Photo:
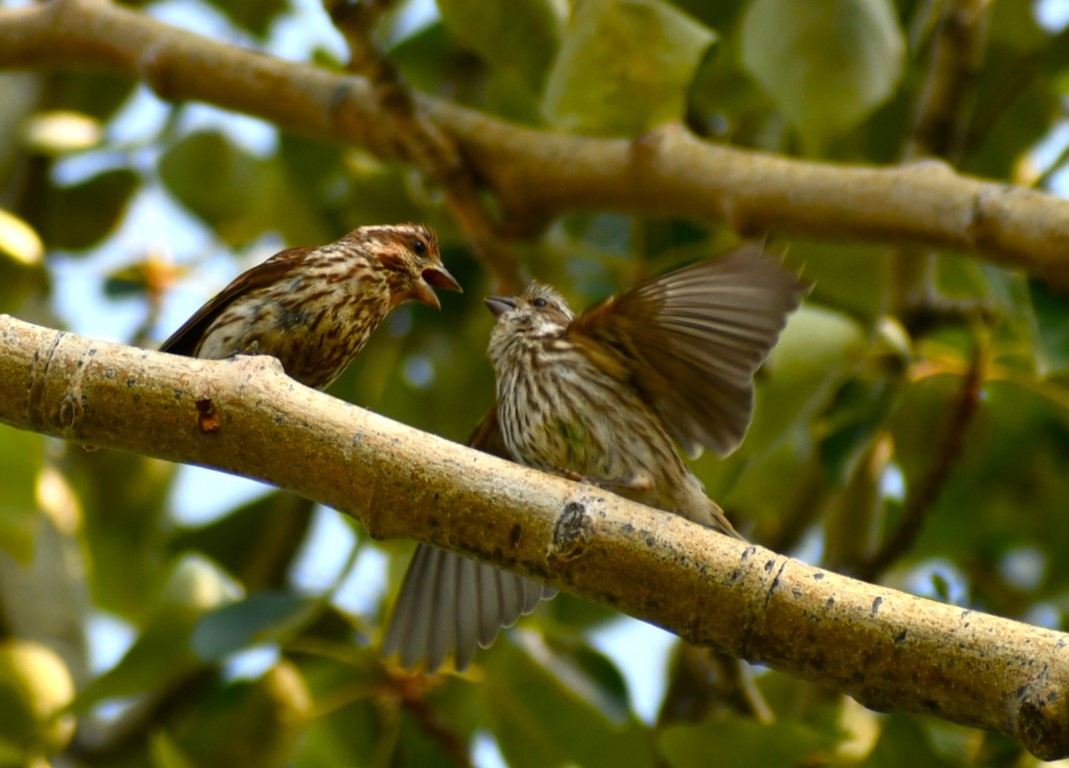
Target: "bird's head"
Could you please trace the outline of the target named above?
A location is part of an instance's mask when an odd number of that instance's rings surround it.
[[[351,234],[361,241],[384,272],[391,296],[391,308],[408,300],[418,301],[440,310],[440,302],[433,288],[438,288],[462,292],[462,288],[443,265],[439,251],[436,234],[429,227],[415,224],[364,227]]]
[[[574,315],[564,298],[550,286],[532,282],[521,295],[514,297],[490,297],[486,299],[487,308],[498,318],[490,338],[490,356],[495,360],[502,356],[513,343],[555,337],[564,334]]]

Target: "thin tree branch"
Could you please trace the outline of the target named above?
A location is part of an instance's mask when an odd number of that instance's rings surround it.
[[[966,448],[965,437],[976,416],[987,371],[987,341],[976,338],[973,359],[961,381],[952,409],[940,436],[933,464],[908,494],[902,519],[898,526],[873,555],[855,569],[855,575],[866,580],[876,580],[899,558],[911,549],[922,530],[927,517],[937,502],[942,491]]]
[[[943,0],[933,42],[930,71],[917,102],[913,128],[904,152],[904,159],[911,160],[923,157],[939,157],[955,163],[959,160],[969,121],[969,115],[986,46],[987,14],[993,0]]]
[[[902,156],[903,161],[912,162],[924,158],[938,158],[956,166],[960,161],[978,78],[986,46],[987,13],[992,0],[942,0],[933,40],[929,73],[917,100],[912,130]],[[902,248],[897,254],[891,270],[891,312],[907,316],[907,327],[916,327],[911,317],[915,313],[928,314],[933,306],[952,312],[954,304],[941,296],[936,285],[936,254],[915,248]]]
[[[325,5],[335,25],[347,40],[350,50],[349,70],[365,77],[371,86],[377,109],[389,120],[405,157],[427,176],[442,186],[449,209],[471,241],[475,252],[495,278],[497,291],[510,295],[521,290],[520,272],[517,261],[498,236],[497,229],[478,194],[476,181],[453,140],[425,115],[416,102],[413,94],[390,61],[379,51],[372,37],[372,31],[378,18],[389,6],[389,0],[373,2],[365,0],[325,0]]]
[[[704,143],[678,126],[666,127],[636,141],[582,138],[520,127],[434,98],[418,97],[415,103],[457,146],[472,170],[500,197],[503,220],[519,235],[563,212],[594,209],[724,220],[744,234],[768,230],[825,238],[856,239],[973,252],[990,261],[1025,270],[1069,286],[1069,202],[1044,193],[965,177],[936,160],[891,169],[814,163]],[[194,99],[257,116],[302,134],[359,145],[383,157],[398,157],[397,144],[367,82],[305,64],[278,60],[170,27],[141,13],[96,0],[55,0],[24,8],[0,10],[0,69],[102,70],[145,81],[165,100]]]
[[[1035,756],[1049,760],[1069,754],[1069,635],[943,604],[836,575],[593,488],[541,473],[418,431],[307,388],[286,377],[273,358],[259,357],[220,361],[193,360],[84,338],[0,316],[0,423],[94,445],[212,467],[270,482],[358,517],[375,537],[405,536],[494,563],[664,627],[691,641],[839,689],[873,709],[920,712],[1017,737]]]

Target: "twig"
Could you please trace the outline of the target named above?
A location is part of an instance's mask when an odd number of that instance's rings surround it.
[[[954,165],[958,164],[966,133],[971,105],[986,43],[986,12],[992,0],[943,0],[932,48],[930,71],[915,106],[914,124],[901,156],[905,163],[924,158],[939,158]],[[890,294],[891,312],[899,315],[940,302],[945,303],[936,288],[936,256],[926,250],[903,247],[892,262]]]
[[[403,707],[417,722],[422,731],[442,749],[443,753],[447,755],[455,765],[465,768],[472,766],[465,743],[458,735],[447,728],[436,709],[430,706],[422,695],[403,695],[401,702]]]
[[[383,115],[387,118],[403,154],[422,172],[442,186],[449,209],[471,241],[477,256],[483,260],[495,279],[498,291],[513,294],[521,288],[519,263],[507,250],[479,196],[474,175],[461,155],[454,141],[431,120],[417,104],[411,92],[393,65],[378,49],[372,37],[372,31],[381,14],[391,6],[391,0],[340,0],[334,3],[324,0],[333,22],[346,39],[350,49],[349,70],[366,77],[372,88],[372,95]]]
[[[914,124],[903,154],[903,160],[909,161],[924,157],[937,157],[956,164],[963,144],[972,102],[986,44],[986,19],[991,0],[943,0],[943,7],[936,29],[929,74],[915,108]]]
[[[1069,163],[1069,142],[1061,150],[1057,156],[1049,165],[1034,181],[1031,186],[1035,188],[1044,189],[1049,185],[1053,177],[1060,171],[1065,169],[1067,163]]]
[[[898,527],[866,563],[861,564],[855,575],[869,581],[873,581],[913,546],[922,529],[923,525],[964,450],[964,438],[977,412],[983,383],[985,379],[987,352],[982,341],[977,340],[973,358],[961,382],[953,409],[945,427],[934,464],[908,495],[903,515]]]
[[[770,724],[775,721],[774,714],[753,680],[748,665],[724,653],[680,642],[671,661],[668,685],[657,720],[658,728],[677,723],[698,723],[706,721],[720,711],[729,711],[763,724]]]

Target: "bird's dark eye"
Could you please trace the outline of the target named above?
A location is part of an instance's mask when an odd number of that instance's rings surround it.
[[[531,302],[533,307],[540,308],[545,308],[548,304],[547,300],[543,298],[536,298]]]
[[[416,238],[412,244],[412,249],[415,254],[420,255],[424,255],[427,251],[427,246],[425,242],[420,238]]]

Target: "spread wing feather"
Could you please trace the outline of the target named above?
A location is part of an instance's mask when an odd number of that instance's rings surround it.
[[[719,259],[702,262],[655,279],[592,307],[574,320],[568,333],[588,350],[610,348],[647,404],[656,412],[682,448],[693,458],[705,447],[725,456],[737,447],[749,426],[753,408],[753,374],[767,357],[786,322],[787,315],[798,306],[805,289],[795,273],[781,267],[778,258],[765,253],[758,245],[745,244]]]

